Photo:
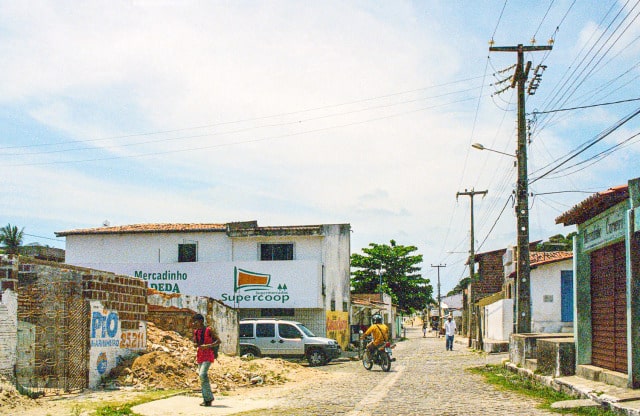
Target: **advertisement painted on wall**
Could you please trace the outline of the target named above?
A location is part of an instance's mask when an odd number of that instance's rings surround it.
[[[327,333],[327,337],[336,340],[340,345],[343,350],[347,348],[349,343],[349,321],[348,323],[349,316],[348,312],[344,312],[328,311],[326,314],[327,318],[326,323]]]
[[[110,370],[118,365],[121,357],[131,354],[132,350],[146,349],[146,327],[143,322],[138,330],[122,330],[118,312],[114,310],[105,309],[100,301],[90,301],[90,354],[89,385],[92,389],[99,384],[102,378],[108,374]]]
[[[145,280],[148,286],[161,292],[203,296],[219,299],[228,306],[239,308],[322,308],[322,265],[315,261],[257,261],[255,262],[222,262],[218,263],[204,262],[182,263],[91,263],[76,264],[79,266],[131,276]]]

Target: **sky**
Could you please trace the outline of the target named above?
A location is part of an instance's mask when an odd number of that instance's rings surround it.
[[[640,59],[640,2],[603,0],[361,1],[136,1],[0,1],[0,223],[24,227],[24,242],[64,248],[64,240],[54,232],[110,224],[224,222],[255,220],[262,226],[346,223],[352,226],[351,249],[354,254],[371,243],[413,245],[423,257],[422,276],[436,285],[439,269],[443,296],[469,273],[465,265],[470,249],[470,196],[455,197],[459,191],[488,191],[473,198],[475,253],[516,245],[516,221],[511,197],[517,173],[512,156],[471,148],[473,143],[514,155],[517,136],[517,96],[508,79],[513,75],[516,52],[489,52],[489,46],[552,45],[553,50],[526,53],[524,59],[531,62],[530,81],[538,64],[545,66],[533,95],[526,95],[531,242],[575,230],[555,223],[555,218],[590,195],[639,176],[640,142]]]

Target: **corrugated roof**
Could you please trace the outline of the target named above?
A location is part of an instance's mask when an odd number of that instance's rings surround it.
[[[566,226],[571,225],[581,224],[623,201],[629,198],[628,185],[620,185],[594,194],[573,207],[555,219],[556,225],[561,223]]]
[[[117,234],[175,232],[223,232],[227,230],[227,224],[211,223],[153,223],[151,224],[137,224],[118,226],[108,226],[93,228],[78,229],[58,232],[55,232],[56,236],[81,235],[106,234]]]

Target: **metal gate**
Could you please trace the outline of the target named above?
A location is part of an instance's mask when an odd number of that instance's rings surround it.
[[[89,353],[88,348],[89,320],[88,302],[82,297],[82,283],[78,281],[61,281],[40,278],[32,265],[21,265],[19,273],[18,294],[18,333],[16,375],[17,387],[23,392],[33,396],[67,393],[88,388],[88,369]]]
[[[614,244],[593,252],[591,256],[591,285],[592,325],[592,365],[623,373],[627,373],[627,333],[626,310],[626,265],[625,242]]]

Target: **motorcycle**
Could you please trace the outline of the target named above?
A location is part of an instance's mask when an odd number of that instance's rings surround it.
[[[373,354],[370,354],[370,351],[366,349],[366,345],[371,341],[371,337],[368,337],[361,341],[360,345],[362,361],[364,368],[368,370],[371,370],[374,364],[380,365],[383,372],[388,372],[391,368],[391,362],[394,362],[396,359],[392,357],[392,348],[396,346],[388,342],[386,342],[374,349]]]

